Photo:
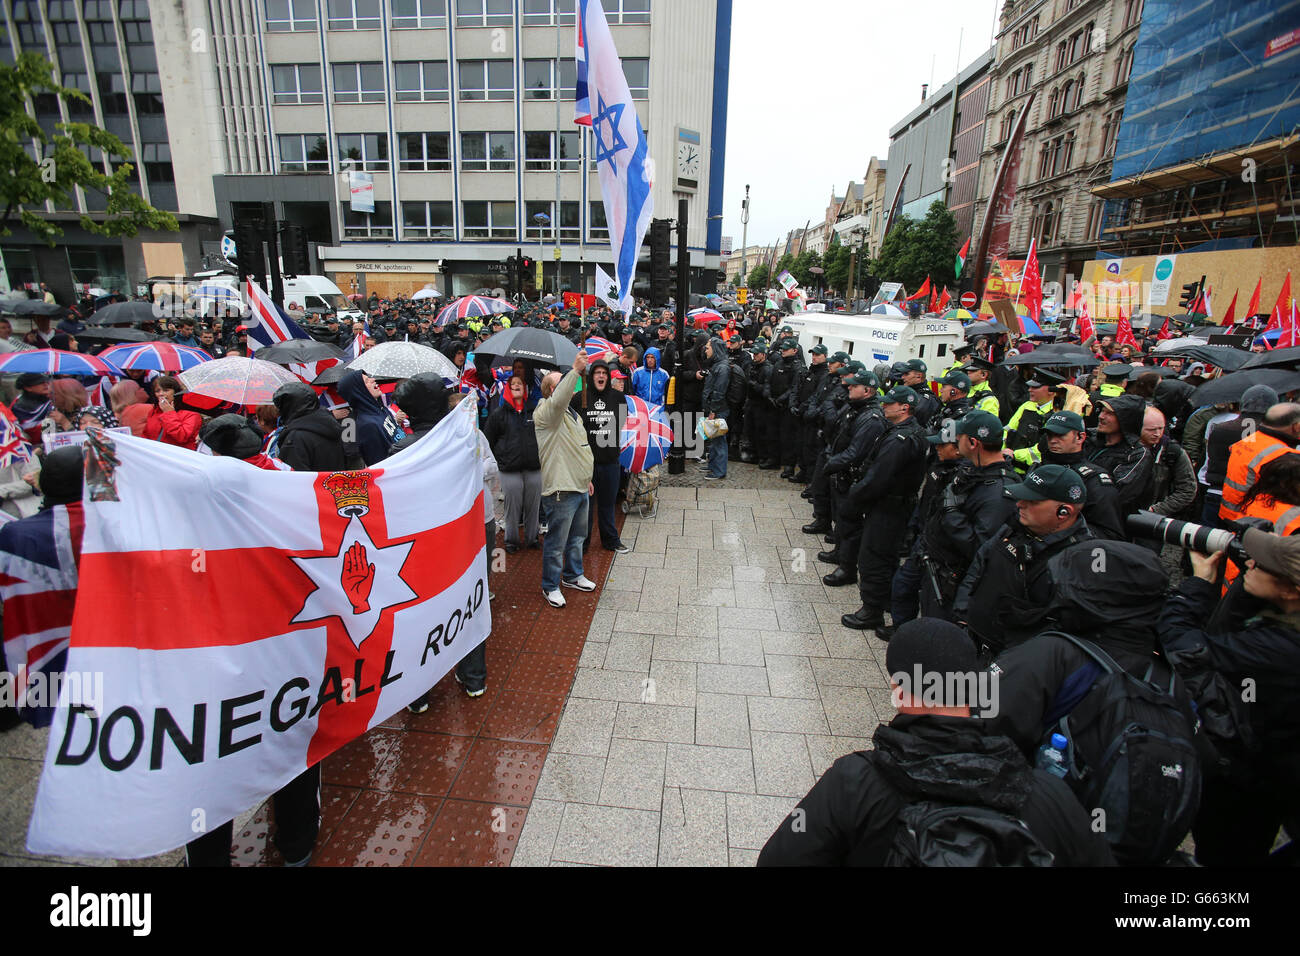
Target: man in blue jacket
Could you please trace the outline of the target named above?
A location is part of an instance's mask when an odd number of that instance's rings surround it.
[[[646,350],[643,366],[632,373],[632,390],[634,394],[651,404],[662,406],[666,404],[666,392],[670,375],[660,367],[661,354],[660,349],[652,346]]]

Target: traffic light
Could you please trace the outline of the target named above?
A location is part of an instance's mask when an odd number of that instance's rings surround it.
[[[234,238],[236,245],[236,263],[241,286],[245,279],[251,278],[264,288],[266,284],[266,267],[263,249],[263,222],[258,219],[241,219],[234,223]]]
[[[657,309],[666,306],[671,294],[670,250],[671,244],[671,221],[666,219],[654,219],[650,226],[650,306]]]
[[[311,274],[307,232],[303,226],[292,223],[282,223],[282,244],[281,257],[285,276],[298,276]]]
[[[1199,290],[1200,286],[1199,282],[1191,282],[1182,286],[1183,290],[1180,300],[1180,308],[1185,313],[1189,313],[1193,305],[1199,297]]]
[[[518,272],[518,292],[522,295],[525,284],[534,278],[532,274],[534,269],[535,261],[531,257],[525,256],[521,256],[516,259]],[[539,288],[541,283],[536,283]]]

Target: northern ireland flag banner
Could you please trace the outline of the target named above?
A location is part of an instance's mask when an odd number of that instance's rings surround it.
[[[482,472],[472,403],[463,403],[420,442],[371,470],[329,473],[273,472],[129,436],[111,436],[112,447],[87,457],[111,465],[88,477],[80,581],[67,661],[67,671],[104,675],[93,708],[60,696],[28,836],[28,849],[38,853],[137,858],[173,849],[256,805],[312,765],[397,712],[432,687],[491,631],[483,525]],[[193,508],[196,494],[212,507]]]

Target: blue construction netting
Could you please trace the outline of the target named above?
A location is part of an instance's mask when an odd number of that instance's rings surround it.
[[[1300,0],[1146,0],[1112,169],[1112,181],[1288,134],[1300,124],[1300,32]]]

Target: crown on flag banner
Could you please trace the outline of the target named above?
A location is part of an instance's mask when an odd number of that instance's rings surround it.
[[[331,474],[322,481],[322,486],[334,498],[338,514],[344,517],[362,517],[369,513],[369,492],[370,476],[363,472],[342,472]]]

